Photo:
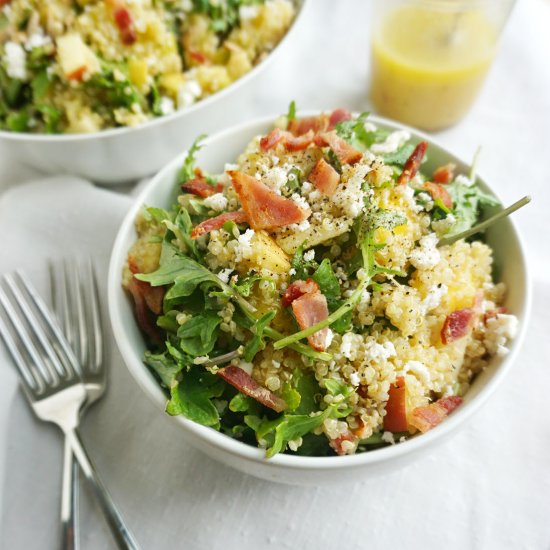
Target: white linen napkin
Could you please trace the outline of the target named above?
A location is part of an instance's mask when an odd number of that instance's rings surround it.
[[[268,547],[293,549],[346,548],[410,548],[443,547],[449,550],[468,548],[547,548],[550,541],[546,515],[550,502],[550,481],[531,474],[545,471],[550,449],[548,424],[541,416],[550,379],[547,363],[549,314],[543,304],[550,300],[550,286],[537,283],[536,318],[518,363],[493,398],[454,439],[425,458],[383,479],[327,488],[301,488],[272,484],[241,474],[215,462],[183,442],[179,427],[151,404],[128,374],[114,343],[106,316],[105,327],[109,387],[106,396],[88,412],[82,424],[83,437],[102,477],[143,549],[255,549]],[[106,276],[110,249],[118,226],[131,201],[127,195],[98,188],[80,179],[54,178],[12,188],[0,198],[0,272],[23,268],[43,293],[47,290],[47,259],[76,253],[94,258],[105,314]],[[0,442],[2,486],[1,548],[39,550],[59,547],[59,512],[62,441],[58,429],[35,420],[17,387],[12,368],[0,347],[0,422],[7,424],[7,440]],[[114,547],[107,530],[87,493],[82,493],[82,550]]]

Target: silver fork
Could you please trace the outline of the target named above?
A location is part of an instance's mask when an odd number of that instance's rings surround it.
[[[98,476],[78,433],[79,413],[86,397],[86,389],[80,378],[80,367],[76,357],[44,302],[23,274],[18,271],[14,276],[5,275],[0,286],[0,334],[18,370],[22,387],[31,407],[39,419],[56,424],[63,432],[100,506],[119,548],[137,550],[138,546]]]
[[[103,341],[97,284],[91,260],[80,262],[73,259],[50,264],[50,278],[54,306],[57,318],[68,342],[75,353],[81,366],[81,376],[86,392],[85,400],[80,412],[81,418],[88,407],[103,395],[106,383],[106,376],[103,364]],[[76,550],[79,546],[78,477],[78,467],[73,457],[73,453],[69,441],[65,438],[61,507],[62,550]]]

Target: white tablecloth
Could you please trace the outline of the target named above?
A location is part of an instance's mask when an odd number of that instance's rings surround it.
[[[110,338],[108,344],[111,385],[107,397],[86,416],[82,433],[104,479],[144,549],[169,549],[345,548],[550,549],[550,413],[547,395],[550,384],[550,311],[550,257],[546,233],[550,156],[550,34],[550,2],[546,0],[519,0],[504,36],[501,51],[479,101],[464,122],[436,136],[445,146],[468,159],[480,144],[483,148],[480,170],[508,203],[529,191],[535,201],[516,216],[529,253],[534,285],[534,311],[527,339],[514,368],[492,399],[452,441],[406,469],[379,480],[332,488],[296,488],[259,481],[217,464],[184,443],[178,427],[153,408],[126,371]],[[47,256],[80,251],[92,253],[100,271],[103,295],[108,254],[117,227],[132,198],[126,193],[96,188],[85,182],[60,178],[23,186],[23,182],[37,176],[31,169],[11,164],[0,149],[0,273],[22,266],[45,292],[44,265]],[[283,111],[293,97],[300,108],[327,108],[342,106],[357,110],[367,110],[369,3],[362,0],[312,0],[309,23],[305,25],[293,48],[277,60],[265,75],[254,103],[242,115],[246,117]],[[61,438],[54,428],[35,421],[18,391],[14,374],[0,351],[0,426],[1,548],[30,550],[57,548],[61,449]],[[83,549],[111,548],[111,539],[87,493],[82,499]]]

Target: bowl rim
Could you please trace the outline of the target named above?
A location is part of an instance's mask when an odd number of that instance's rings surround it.
[[[103,137],[107,138],[121,136],[136,131],[142,131],[155,126],[175,121],[203,108],[218,100],[223,101],[226,96],[232,93],[252,79],[263,69],[267,68],[273,58],[287,42],[290,36],[296,34],[296,28],[304,18],[303,14],[310,0],[290,0],[298,8],[291,25],[281,39],[265,58],[255,65],[247,73],[220,90],[190,105],[177,110],[172,114],[152,118],[136,126],[126,126],[110,128],[89,133],[70,133],[56,134],[13,132],[5,130],[0,130],[0,139],[40,143],[59,143],[89,141]]]
[[[532,284],[524,243],[515,221],[509,217],[504,222],[509,224],[518,244],[518,261],[523,267],[525,289],[519,309],[516,314],[522,321],[508,353],[502,360],[499,366],[473,399],[459,408],[442,423],[428,432],[395,445],[351,455],[322,457],[314,457],[284,454],[280,453],[269,459],[265,459],[265,451],[234,439],[211,428],[200,425],[182,416],[169,417],[209,446],[246,460],[273,468],[283,468],[295,470],[337,470],[367,466],[413,454],[438,441],[442,441],[476,412],[494,392],[512,366],[522,345],[529,322],[532,297]],[[129,231],[133,231],[135,217],[150,191],[161,183],[187,153],[183,152],[173,159],[152,178],[135,198],[132,206],[123,219],[113,245],[108,274],[108,303],[111,322],[115,339],[126,366],[138,384],[153,402],[164,409],[167,400],[164,392],[135,351],[126,337],[123,328],[121,313],[117,307],[119,293],[124,292],[121,286],[121,270],[127,251],[125,242]],[[205,149],[213,141],[221,140],[233,134],[250,131],[250,139],[257,134],[259,128],[272,124],[281,114],[260,117],[233,126],[206,138],[204,142]],[[453,154],[427,134],[408,126],[380,116],[370,115],[368,120],[391,129],[408,131],[413,139],[424,140],[439,149],[443,154],[468,166],[461,158]],[[298,117],[319,115],[323,110],[302,110],[297,113]],[[493,188],[488,185],[483,177],[478,174],[477,179],[500,200]]]

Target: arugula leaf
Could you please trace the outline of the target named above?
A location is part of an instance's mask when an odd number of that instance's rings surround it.
[[[321,263],[312,276],[313,280],[318,283],[321,291],[329,303],[340,298],[341,296],[341,291],[339,282],[332,268],[331,262],[328,258],[324,258]]]
[[[288,111],[286,117],[288,121],[290,121],[295,120],[296,116],[296,104],[294,100],[292,100],[289,105]]]
[[[246,362],[251,362],[259,351],[266,348],[264,333],[265,329],[276,315],[276,310],[271,310],[262,316],[251,329],[254,333],[253,337],[249,341],[244,348],[243,357]]]
[[[48,74],[47,69],[42,69],[33,77],[30,83],[32,91],[34,101],[38,101],[44,98],[48,92],[50,85],[50,79]]]
[[[321,389],[317,381],[313,372],[307,372],[297,367],[293,372],[292,380],[291,381],[294,388],[300,395],[300,402],[294,412],[297,414],[310,414],[318,409],[317,399],[316,398],[321,395]]]
[[[449,192],[453,201],[453,213],[456,218],[456,222],[445,237],[451,237],[468,229],[476,224],[480,214],[480,209],[484,206],[493,206],[499,204],[495,198],[485,193],[476,185],[469,186],[456,181],[445,186]]]
[[[194,367],[190,369],[179,382],[175,382],[171,387],[171,398],[166,407],[166,411],[170,416],[182,415],[198,423],[219,429],[220,419],[218,411],[210,399],[220,397],[224,391],[225,385],[222,379],[201,368]]]
[[[36,108],[42,115],[44,121],[46,133],[50,134],[59,132],[58,126],[62,115],[61,111],[55,108],[48,105],[37,105]]]
[[[145,364],[154,370],[166,387],[170,388],[174,382],[178,374],[182,369],[182,365],[176,363],[172,358],[168,356],[167,352],[156,354],[151,353],[150,351],[146,351],[144,355],[144,360]]]
[[[325,387],[330,395],[336,396],[341,394],[345,398],[349,397],[353,393],[354,389],[343,382],[333,379],[325,379],[324,381]]]
[[[206,139],[207,135],[203,134],[197,138],[189,149],[185,158],[182,166],[177,176],[177,180],[178,186],[188,181],[194,177],[195,164],[196,160],[196,154],[203,146],[202,142]]]
[[[233,412],[248,412],[252,408],[254,408],[254,404],[257,403],[254,399],[239,392],[234,396],[229,403],[229,409]]]
[[[349,120],[343,121],[337,124],[336,129],[337,134],[351,145],[356,148],[362,151],[368,148],[377,141],[377,137],[376,132],[367,131],[365,127],[365,123],[370,113],[368,112],[362,112],[357,118]]]
[[[132,105],[141,103],[141,95],[126,74],[127,70],[126,65],[110,63],[103,61],[101,63],[101,72],[93,75],[83,86],[94,90],[102,95],[102,100],[110,105],[114,107],[123,107],[131,110]],[[115,77],[115,70],[118,75]]]
[[[415,149],[415,145],[408,143],[406,143],[392,153],[383,154],[382,157],[386,165],[397,165],[401,167],[404,165],[414,150]],[[422,162],[426,161],[427,157],[425,156]]]
[[[291,277],[291,281],[298,280],[306,280],[309,276],[310,270],[316,269],[318,264],[313,260],[307,262],[304,258],[304,253],[307,245],[307,241],[304,241],[298,248],[295,253],[291,261],[291,268],[295,270],[295,272]]]
[[[255,283],[265,279],[259,275],[250,275],[241,279],[240,279],[235,283],[231,282],[230,286],[236,290],[241,296],[245,297],[249,297],[251,293]],[[270,280],[272,282],[274,282],[269,279],[264,280]]]
[[[208,355],[214,347],[217,339],[222,318],[214,312],[206,312],[202,315],[193,317],[185,322],[177,331],[177,335],[180,339],[179,344],[180,348],[186,353],[194,357]]]
[[[6,119],[6,125],[9,130],[16,132],[24,132],[28,130],[29,119],[30,119],[28,112],[24,110],[19,111],[13,111],[9,113]]]

